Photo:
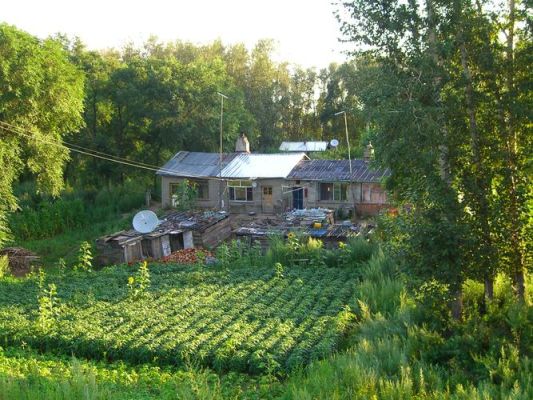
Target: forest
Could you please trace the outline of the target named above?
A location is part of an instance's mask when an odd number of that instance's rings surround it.
[[[6,23],[0,26],[0,246],[21,245],[39,253],[44,267],[23,278],[10,276],[5,257],[0,257],[0,398],[134,398],[437,399],[527,399],[533,397],[531,277],[533,230],[531,109],[532,19],[530,1],[400,1],[354,0],[336,4],[340,37],[354,46],[349,61],[317,71],[274,60],[274,42],[264,39],[248,50],[243,44],[163,42],[154,37],[139,47],[126,44],[122,49],[88,50],[80,40],[59,34],[42,40]],[[391,169],[384,183],[396,212],[379,215],[375,234],[327,250],[320,241],[273,238],[266,253],[231,242],[216,249],[218,264],[209,266],[201,261],[187,267],[153,262],[93,268],[90,244],[100,235],[128,227],[132,212],[142,208],[146,189],[157,199],[160,188],[154,171],[179,150],[214,152],[219,148],[221,102],[218,93],[224,93],[223,147],[230,150],[240,132],[246,132],[254,152],[275,152],[282,140],[341,140],[334,158],[346,158],[345,128],[350,127],[351,154],[359,157],[370,140],[376,150],[373,165]],[[306,259],[309,265],[293,264],[293,259]],[[347,127],[337,114],[346,111]]]

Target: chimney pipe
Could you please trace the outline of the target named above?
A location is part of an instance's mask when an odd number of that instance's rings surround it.
[[[241,132],[240,136],[237,139],[235,145],[235,152],[243,152],[250,153],[250,145],[248,140],[244,132]]]
[[[374,149],[371,143],[372,142],[369,142],[364,151],[364,160],[368,162],[369,161],[371,161],[374,157]]]

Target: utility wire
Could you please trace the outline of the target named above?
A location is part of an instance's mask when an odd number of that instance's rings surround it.
[[[39,138],[33,135],[30,131],[10,124],[0,120],[0,128],[10,132],[14,133],[58,147],[62,148],[66,148],[74,152],[85,155],[120,164],[157,172],[158,171],[179,177],[179,173],[175,171],[166,169],[148,164],[130,160],[89,149],[62,141]],[[189,177],[205,178],[205,176],[188,173]],[[213,177],[209,179],[218,179]],[[73,146],[79,147],[75,149]]]
[[[133,161],[126,158],[121,157],[112,155],[92,149],[88,148],[72,143],[62,140],[56,142],[70,149],[72,147],[78,148],[78,149],[93,153],[98,154],[119,160],[149,167],[161,169],[155,165],[137,161]],[[0,121],[0,125],[4,125],[16,130],[22,131],[23,129],[14,125],[8,123],[4,121]],[[51,141],[55,141],[50,139],[49,139]]]

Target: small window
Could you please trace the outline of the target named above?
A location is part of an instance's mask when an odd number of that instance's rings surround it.
[[[209,180],[191,179],[187,179],[188,184],[196,189],[198,196],[198,200],[209,200]],[[170,183],[170,196],[174,195],[178,189],[180,184],[178,183]]]
[[[346,183],[320,183],[320,201],[347,201],[348,184]]]
[[[203,180],[195,179],[190,181],[194,186],[198,193],[198,199],[203,200],[209,200],[209,184],[208,180]]]
[[[263,187],[263,194],[266,195],[272,195],[272,187]]]
[[[240,180],[238,181],[234,180],[232,181],[228,181],[229,195],[230,200],[235,201],[253,201],[253,191],[252,182],[247,180]]]
[[[320,186],[320,200],[323,201],[333,200],[333,184],[331,183],[321,183]]]

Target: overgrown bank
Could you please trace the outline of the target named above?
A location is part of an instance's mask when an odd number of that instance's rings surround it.
[[[533,396],[531,350],[532,307],[515,302],[509,280],[502,275],[496,281],[494,303],[485,311],[480,307],[483,297],[482,284],[470,281],[465,286],[465,321],[460,323],[450,320],[447,306],[408,294],[404,280],[396,265],[376,247],[368,253],[369,246],[361,242],[348,248],[355,250],[358,246],[368,254],[339,267],[329,267],[310,255],[315,262],[303,267],[283,265],[279,260],[292,254],[313,254],[313,248],[290,249],[288,243],[266,257],[239,253],[245,268],[236,264],[237,247],[229,247],[226,264],[215,267],[195,266],[189,267],[166,265],[149,267],[149,278],[135,303],[142,309],[148,301],[162,313],[168,307],[163,300],[167,295],[178,299],[181,292],[192,299],[203,291],[206,299],[217,297],[208,286],[216,282],[227,293],[225,299],[238,294],[243,283],[250,284],[251,292],[242,296],[242,300],[254,298],[253,314],[244,311],[244,320],[235,320],[233,309],[220,303],[219,326],[215,320],[206,325],[207,330],[195,329],[190,339],[199,339],[190,356],[197,357],[208,342],[217,343],[217,349],[230,352],[217,355],[230,362],[218,373],[198,368],[198,358],[194,368],[154,367],[160,360],[147,358],[143,352],[152,340],[149,332],[169,338],[168,333],[173,330],[154,321],[142,324],[143,318],[113,304],[126,304],[125,299],[133,293],[125,283],[133,276],[132,288],[139,288],[140,271],[122,266],[95,272],[67,274],[68,281],[51,275],[47,278],[58,285],[58,306],[74,307],[94,320],[122,321],[119,326],[111,329],[109,339],[114,336],[126,345],[122,353],[92,355],[103,360],[114,358],[150,362],[139,366],[102,362],[97,365],[84,361],[50,357],[50,351],[60,350],[53,343],[58,334],[51,328],[50,338],[43,336],[31,345],[46,355],[9,349],[0,361],[2,367],[0,386],[15,398],[29,398],[39,392],[50,393],[49,398],[62,398],[64,390],[72,390],[72,398],[84,398],[81,393],[91,393],[93,398],[158,398],[225,399],[229,398],[338,399],[398,398],[443,399],[527,399]],[[302,290],[286,291],[291,285],[316,286],[309,276],[328,276],[343,271],[353,284],[350,296],[334,307],[341,313],[350,304],[349,323],[335,353],[305,365],[287,375],[279,375],[268,365],[257,377],[234,373],[239,364],[241,345],[255,343],[247,328],[262,323],[274,314],[284,313],[286,319],[278,321],[262,339],[271,342],[272,362],[277,361],[284,342],[276,338],[287,324],[296,317],[290,307],[281,306],[284,297],[300,303]],[[36,303],[38,296],[35,279],[17,280],[7,278],[2,281],[3,331],[14,323],[11,316],[18,315],[31,324],[38,319],[39,313]],[[183,307],[175,309],[173,318],[200,322],[214,310],[210,305],[196,305],[192,314]],[[253,295],[259,282],[267,283],[274,298],[261,302],[262,295]],[[92,280],[86,291],[76,289],[88,276]],[[135,326],[134,341],[121,334]],[[24,302],[16,307],[8,305],[25,293]],[[159,344],[171,349],[174,345],[165,339]],[[64,375],[57,373],[62,368],[75,371]],[[20,368],[26,360],[36,368]],[[245,335],[240,343],[237,331]],[[52,324],[61,320],[52,316]],[[249,257],[259,257],[252,264]],[[313,303],[321,305],[320,296]],[[53,366],[59,359],[61,367]],[[268,272],[267,279],[260,277]]]

